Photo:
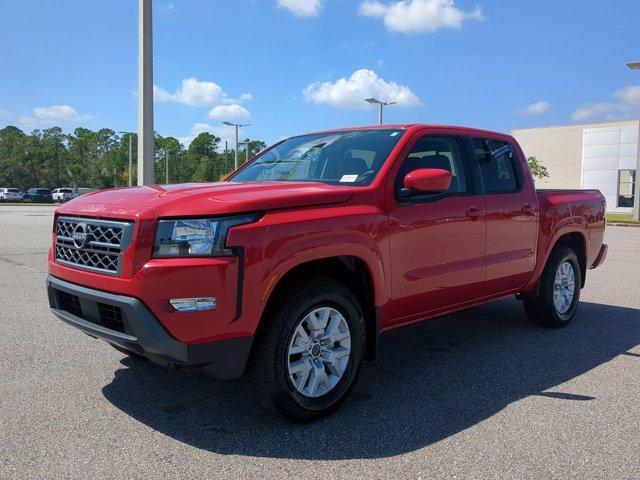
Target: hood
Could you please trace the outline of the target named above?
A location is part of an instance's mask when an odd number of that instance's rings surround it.
[[[207,184],[155,185],[127,188],[117,188],[83,195],[58,208],[60,214],[89,214],[96,216],[114,214],[119,217],[138,215],[144,211],[153,209],[158,217],[168,217],[229,214],[256,211],[313,206],[345,202],[353,196],[353,188],[346,186],[336,186],[313,182],[219,182]]]

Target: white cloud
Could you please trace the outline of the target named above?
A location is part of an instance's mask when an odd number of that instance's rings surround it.
[[[598,119],[611,120],[623,119],[640,116],[640,85],[635,85],[624,88],[613,93],[612,96],[618,101],[610,102],[600,102],[583,105],[574,112],[571,117],[573,121],[600,120]]]
[[[246,119],[250,118],[250,112],[239,104],[230,104],[228,105],[219,105],[215,107],[209,111],[208,118],[224,121],[246,120]]]
[[[421,104],[419,98],[411,91],[409,87],[386,81],[378,76],[373,70],[361,69],[356,71],[348,78],[341,78],[333,82],[317,82],[308,86],[302,91],[306,100],[318,104],[328,104],[335,107],[344,108],[365,108],[369,105],[363,99],[373,97],[386,102],[396,102],[400,106],[413,106]]]
[[[23,116],[19,118],[19,122],[25,126],[32,127],[55,125],[59,123],[71,122],[80,123],[84,122],[92,118],[90,115],[79,114],[71,105],[54,105],[49,107],[38,107],[33,109],[33,116]]]
[[[521,113],[527,115],[539,115],[545,113],[551,109],[551,103],[547,101],[540,101],[531,104],[521,110]]]
[[[622,104],[629,105],[640,106],[640,85],[635,86],[630,86],[617,91],[613,94]]]
[[[313,17],[318,15],[322,7],[323,0],[277,0],[277,7],[285,9],[297,16],[302,17]]]
[[[5,120],[7,120],[11,118],[12,117],[12,113],[7,110],[1,109],[0,110],[0,119]]]
[[[383,19],[386,28],[390,31],[409,34],[420,33],[431,33],[443,28],[461,28],[463,20],[484,20],[480,7],[476,6],[474,10],[469,12],[462,11],[455,7],[453,0],[405,0],[386,3],[376,0],[366,0],[360,4],[359,13],[364,16]]]
[[[154,84],[154,100],[161,102],[171,102],[183,103],[192,106],[212,106],[221,103],[228,96],[220,86],[213,82],[204,81],[200,81],[193,77],[183,80],[179,89],[175,92],[171,93]]]
[[[172,93],[154,84],[154,100],[158,102],[174,102],[197,107],[215,107],[223,105],[239,107],[239,104],[252,100],[253,96],[249,93],[244,93],[237,99],[229,96],[218,84],[208,81],[200,81],[194,77],[190,77],[182,80],[180,87]]]
[[[44,121],[81,121],[91,118],[87,115],[80,115],[74,108],[69,105],[54,105],[50,107],[38,107],[33,110],[35,117]]]

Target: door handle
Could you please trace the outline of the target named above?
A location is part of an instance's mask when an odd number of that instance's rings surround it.
[[[533,206],[527,203],[523,205],[522,209],[521,209],[523,213],[528,216],[535,216],[535,210]]]
[[[466,213],[466,216],[470,218],[474,221],[477,221],[480,216],[484,214],[485,213],[475,207],[471,207]]]

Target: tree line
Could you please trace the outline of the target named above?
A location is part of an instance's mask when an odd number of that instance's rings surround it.
[[[133,159],[133,179],[136,184],[137,148],[137,133],[120,134],[110,129],[104,128],[96,131],[85,128],[77,128],[71,133],[64,133],[60,127],[33,130],[29,135],[13,125],[0,129],[0,187],[16,187],[24,191],[31,187],[70,187],[74,188],[83,187],[101,189],[128,185],[129,171],[129,140],[131,136]],[[231,148],[226,156],[219,152],[222,140],[208,131],[197,135],[186,148],[177,138],[155,134],[155,183],[165,183],[165,159],[169,158],[169,183],[218,181],[233,169],[235,151]],[[247,147],[250,158],[266,147],[265,142],[246,139],[239,151],[239,162],[245,162]]]

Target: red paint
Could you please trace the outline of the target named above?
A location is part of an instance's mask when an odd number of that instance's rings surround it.
[[[554,244],[563,235],[577,232],[582,240],[588,267],[597,267],[607,255],[602,243],[605,225],[603,196],[597,190],[536,192],[522,152],[512,136],[459,127],[416,125],[388,125],[384,127],[407,129],[370,186],[359,187],[306,182],[232,182],[116,189],[85,195],[60,207],[56,214],[135,221],[134,241],[124,255],[122,277],[112,277],[58,265],[49,253],[49,270],[52,275],[87,287],[135,297],[144,302],[173,336],[191,344],[254,335],[271,292],[280,279],[293,267],[309,261],[336,256],[350,256],[358,258],[372,280],[372,299],[381,312],[381,330],[386,330],[457,310],[506,295],[533,290]],[[393,187],[400,165],[419,136],[428,134],[488,137],[513,144],[525,175],[521,191],[506,194],[449,196],[424,203],[408,203],[397,200]],[[236,319],[239,258],[150,259],[157,220],[164,217],[213,216],[256,211],[264,212],[259,221],[231,229],[227,244],[245,249],[242,315]],[[215,296],[219,303],[216,311],[181,314],[175,313],[168,303],[170,298]],[[409,183],[421,190],[428,181],[434,190],[443,190],[446,175],[409,173]],[[470,158],[466,168],[478,168]]]
[[[404,179],[404,187],[420,192],[429,193],[440,193],[449,189],[452,179],[452,175],[449,171],[441,169],[426,169],[416,169],[406,175]]]

